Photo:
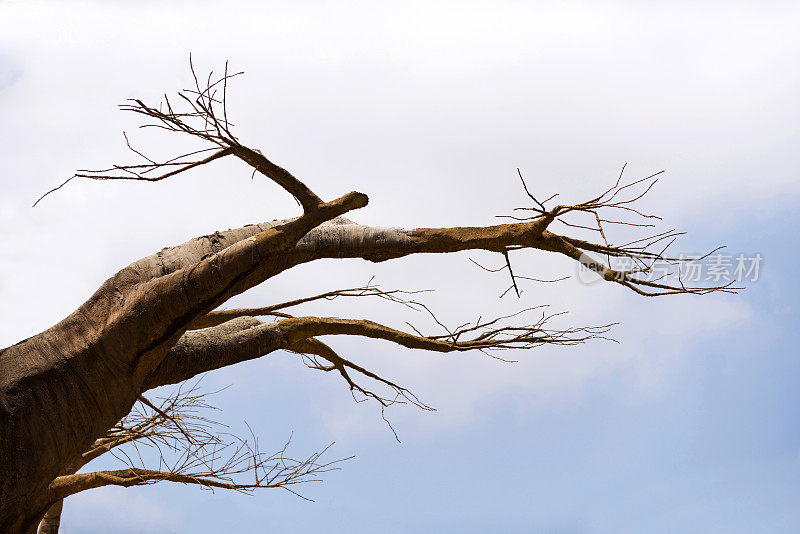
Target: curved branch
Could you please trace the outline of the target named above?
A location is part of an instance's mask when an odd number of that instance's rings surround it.
[[[112,485],[127,487],[152,484],[165,481],[199,485],[211,489],[217,488],[247,492],[259,488],[278,488],[289,489],[288,486],[319,481],[318,479],[309,478],[338,468],[332,466],[347,459],[337,460],[323,464],[317,463],[318,457],[326,451],[325,450],[301,461],[282,457],[271,457],[265,461],[276,462],[274,466],[269,466],[260,476],[257,472],[253,482],[248,483],[226,482],[211,477],[213,473],[198,475],[138,468],[129,468],[117,470],[108,470],[61,476],[56,478],[49,487],[51,496],[56,499],[63,499],[76,493],[105,486]]]
[[[651,270],[649,266],[627,271],[615,270],[604,263],[587,255],[584,251],[597,251],[609,256],[627,257],[642,262],[663,261],[674,264],[692,259],[669,258],[660,253],[617,246],[595,244],[554,233],[546,229],[554,220],[550,215],[541,215],[529,221],[482,227],[424,228],[409,229],[395,228],[377,228],[358,224],[341,217],[335,219],[308,233],[292,251],[293,261],[300,263],[322,258],[362,258],[370,261],[379,262],[419,253],[447,253],[471,250],[483,250],[506,254],[508,250],[534,249],[561,254],[598,273],[604,280],[618,283],[642,295],[651,296],[670,294],[703,294],[717,291],[732,292],[736,289],[730,285],[706,287],[687,287],[679,279],[672,283],[658,283],[636,277]],[[642,291],[637,286],[651,287],[660,290],[655,292]]]
[[[321,317],[300,317],[284,318],[272,323],[266,323],[251,317],[240,317],[214,327],[185,333],[164,358],[161,363],[143,382],[146,389],[183,381],[201,373],[236,363],[261,357],[276,350],[285,349],[305,353],[310,349],[302,342],[323,335],[354,335],[386,340],[408,348],[444,353],[473,350],[502,350],[516,348],[526,349],[545,344],[574,345],[591,339],[602,338],[611,325],[553,330],[543,326],[551,316],[543,314],[530,324],[517,326],[497,326],[498,320],[480,322],[474,325],[466,325],[443,336],[426,336],[408,333],[371,321]],[[312,352],[328,359],[335,365],[341,363],[335,354]],[[366,370],[354,369],[365,374]]]
[[[277,487],[277,485],[239,484],[224,483],[216,480],[162,471],[137,468],[129,468],[118,470],[110,470],[76,474],[59,477],[51,484],[51,490],[54,496],[62,499],[76,493],[109,485],[114,485],[127,487],[150,484],[162,481],[178,482],[186,484],[197,484],[211,488],[234,489],[250,489],[258,487]]]
[[[351,392],[358,392],[366,398],[372,398],[380,404],[382,410],[392,404],[408,402],[424,410],[433,411],[434,409],[424,403],[408,389],[382,377],[342,357],[326,344],[314,338],[300,340],[288,346],[287,350],[301,355],[311,361],[305,363],[309,368],[328,372],[337,371],[349,386]],[[378,394],[356,382],[351,376],[349,371],[353,371],[388,387],[394,392],[394,398],[388,398]],[[322,365],[317,361],[316,355],[329,362],[329,366]]]
[[[549,317],[543,316],[542,319],[531,325],[490,328],[494,321],[490,321],[476,326],[463,327],[445,336],[426,336],[411,334],[368,320],[359,320],[323,317],[301,317],[282,319],[275,323],[281,331],[290,347],[301,340],[323,335],[354,335],[390,341],[406,348],[446,353],[479,350],[524,349],[546,344],[572,345],[600,337],[607,332],[611,325],[576,328],[561,330],[544,330],[543,325]],[[462,341],[458,339],[463,333],[479,333],[474,338]]]

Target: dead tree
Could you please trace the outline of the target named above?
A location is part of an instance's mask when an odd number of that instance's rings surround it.
[[[370,320],[307,316],[282,316],[266,309],[218,310],[227,300],[295,266],[326,258],[360,258],[376,263],[411,255],[477,250],[496,252],[502,257],[513,288],[520,277],[512,272],[508,253],[528,249],[564,255],[596,272],[605,280],[647,296],[732,291],[731,287],[688,287],[678,278],[651,279],[652,266],[657,262],[677,262],[665,252],[678,233],[671,231],[646,235],[624,245],[607,241],[606,225],[626,224],[647,231],[656,218],[633,206],[655,183],[658,174],[625,183],[621,177],[601,194],[581,203],[550,206],[553,197],[542,202],[525,188],[532,204],[520,209],[513,222],[491,226],[411,229],[366,227],[342,216],[367,205],[368,196],[355,190],[333,200],[321,199],[303,182],[256,150],[243,144],[232,132],[226,106],[228,67],[220,78],[195,79],[194,87],[155,108],[137,99],[120,106],[145,118],[147,126],[187,135],[204,145],[196,151],[165,161],[156,161],[135,150],[144,162],[95,171],[80,171],[70,179],[158,181],[226,157],[237,158],[293,195],[303,212],[293,219],[255,224],[203,236],[136,261],[111,277],[71,315],[47,330],[0,351],[0,532],[33,533],[48,509],[66,497],[91,485],[115,484],[126,476],[102,471],[90,482],[80,474],[64,475],[127,414],[145,391],[162,385],[179,383],[199,374],[282,350],[300,353],[312,369],[338,373],[350,388],[384,405],[403,400],[425,407],[405,388],[334,352],[318,336],[345,335],[382,339],[408,348],[444,353],[474,350],[526,349],[545,344],[576,344],[604,334],[607,326],[551,329],[545,315],[526,322],[520,313],[449,329],[439,336],[398,330]],[[589,241],[569,236],[576,226],[595,231],[598,239]],[[613,268],[620,257],[635,262],[635,268]],[[391,393],[374,392],[363,380],[372,380]],[[265,322],[255,317],[272,312],[274,320]]]

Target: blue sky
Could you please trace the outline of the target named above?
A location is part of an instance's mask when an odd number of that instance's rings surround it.
[[[291,433],[298,456],[335,441],[331,457],[356,456],[319,484],[302,488],[313,504],[278,490],[246,496],[166,484],[134,489],[106,488],[67,500],[63,532],[211,532],[230,531],[615,533],[622,532],[796,532],[800,527],[800,444],[797,338],[798,191],[800,124],[797,26],[800,10],[790,3],[539,3],[535,2],[366,4],[340,2],[240,4],[224,11],[182,3],[154,4],[0,2],[0,98],[3,192],[0,201],[0,303],[0,345],[4,346],[46,328],[70,312],[113,272],[143,255],[212,230],[293,215],[295,207],[280,191],[228,162],[161,185],[74,183],[32,210],[31,201],[75,170],[125,160],[120,130],[134,131],[136,122],[114,110],[117,103],[133,95],[153,99],[188,84],[188,51],[205,70],[229,59],[247,74],[233,86],[232,111],[242,137],[296,173],[327,198],[355,188],[370,194],[370,206],[351,217],[381,227],[486,224],[524,202],[514,174],[521,167],[531,187],[576,201],[602,189],[628,160],[631,177],[668,170],[644,205],[688,233],[674,251],[693,254],[725,243],[730,254],[762,254],[761,277],[738,295],[645,299],[606,284],[526,284],[521,299],[498,298],[507,280],[475,269],[468,257],[493,265],[500,261],[488,254],[411,258],[379,265],[348,261],[303,266],[241,296],[230,304],[255,306],[363,283],[374,274],[384,287],[437,288],[426,300],[449,324],[544,303],[570,312],[561,325],[619,322],[613,333],[619,344],[603,342],[515,354],[519,364],[504,364],[478,355],[436,356],[350,338],[330,340],[339,351],[406,384],[438,412],[396,406],[388,414],[403,443],[397,443],[374,405],[355,404],[336,377],[311,373],[289,354],[278,354],[210,374],[203,381],[208,389],[232,385],[215,397],[226,422],[243,431],[245,419],[267,447],[279,448]],[[380,303],[337,302],[308,307],[307,313],[376,318],[397,326],[417,317]],[[569,262],[531,252],[514,259],[517,272],[547,278],[576,272]],[[137,145],[168,154],[182,149],[181,141],[135,132]]]

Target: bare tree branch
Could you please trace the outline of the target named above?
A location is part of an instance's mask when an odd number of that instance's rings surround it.
[[[49,524],[58,518],[63,498],[78,492],[106,485],[134,486],[168,481],[199,485],[211,489],[227,489],[248,492],[258,488],[282,488],[297,494],[290,486],[319,480],[317,476],[338,468],[337,464],[350,458],[326,462],[319,461],[331,445],[302,460],[292,459],[286,455],[290,440],[276,453],[267,456],[258,450],[258,441],[253,437],[253,443],[230,434],[225,426],[203,414],[217,409],[207,402],[208,393],[200,392],[196,384],[187,388],[178,388],[156,405],[141,396],[139,406],[108,431],[106,437],[86,452],[82,464],[123,445],[134,448],[130,452],[114,455],[127,466],[123,469],[74,474],[75,469],[55,479],[50,488],[52,497],[59,500],[50,513]],[[147,468],[140,447],[156,449],[160,469]]]
[[[74,474],[57,477],[50,486],[53,497],[61,499],[79,492],[108,485],[125,486],[146,485],[164,481],[194,484],[210,489],[226,489],[247,492],[260,488],[280,488],[298,494],[288,486],[321,481],[312,477],[337,469],[336,465],[344,460],[323,463],[319,462],[320,456],[326,452],[326,448],[303,460],[296,460],[283,455],[284,451],[268,457],[261,457],[250,451],[237,458],[220,470],[212,469],[200,474],[184,474],[174,471],[165,471],[137,468],[131,468]],[[256,473],[252,482],[224,482],[219,479],[224,476],[221,471],[232,474],[251,472]]]
[[[232,364],[260,357],[276,350],[285,349],[308,354],[310,349],[303,341],[325,335],[354,335],[386,340],[408,348],[444,353],[472,350],[488,351],[532,348],[545,344],[572,345],[603,337],[612,325],[558,329],[545,328],[546,324],[555,314],[540,313],[533,322],[522,325],[500,325],[501,321],[518,317],[531,309],[488,321],[481,320],[455,329],[446,329],[447,334],[427,336],[400,331],[372,321],[321,317],[300,317],[282,318],[272,323],[265,323],[252,317],[240,317],[217,326],[184,334],[156,369],[147,377],[145,388],[181,382],[201,373]],[[327,360],[332,364],[347,367],[358,372],[363,371],[342,363],[332,351],[327,353],[332,359]],[[326,359],[325,355],[312,352]]]
[[[655,265],[660,262],[675,267],[682,262],[699,260],[715,252],[718,248],[699,258],[670,257],[665,252],[682,233],[671,229],[644,236],[622,245],[613,245],[608,241],[605,225],[610,224],[641,228],[650,228],[655,226],[652,221],[660,221],[661,217],[641,211],[633,205],[646,196],[657,182],[662,171],[626,183],[622,181],[627,163],[622,168],[616,182],[597,196],[581,203],[570,205],[558,205],[548,210],[545,205],[557,195],[553,195],[542,203],[531,194],[519,169],[517,170],[525,192],[534,203],[532,207],[514,208],[518,210],[533,212],[529,217],[505,216],[519,221],[540,220],[557,221],[571,228],[578,228],[596,232],[604,243],[594,243],[570,237],[548,233],[550,250],[563,254],[577,261],[606,280],[616,282],[644,296],[657,296],[673,294],[704,294],[712,292],[735,292],[738,288],[733,286],[734,282],[722,286],[700,287],[691,287],[684,285],[678,268],[662,276],[676,279],[671,283],[660,283],[642,277],[651,274]],[[635,266],[626,270],[614,270],[611,265],[611,258],[623,258],[631,261]],[[590,224],[564,220],[565,216],[571,214],[588,215]],[[600,253],[606,257],[605,263],[589,256],[587,252]],[[610,212],[617,212],[622,216],[605,215]],[[626,220],[623,215],[633,216]]]
[[[206,84],[201,87],[190,56],[190,67],[195,83],[195,88],[179,91],[177,100],[186,108],[182,110],[176,110],[167,96],[157,107],[149,106],[139,99],[132,99],[119,107],[124,111],[132,112],[144,117],[147,122],[141,127],[153,127],[179,133],[187,134],[213,146],[174,157],[164,162],[158,162],[132,147],[125,133],[125,140],[128,148],[147,162],[143,164],[115,165],[110,168],[97,170],[81,170],[61,184],[47,192],[36,200],[34,207],[46,196],[61,188],[74,178],[82,178],[96,180],[134,180],[155,182],[171,177],[228,155],[234,155],[252,167],[254,172],[264,175],[293,195],[306,212],[319,208],[324,203],[311,189],[285,169],[273,163],[259,151],[242,145],[232,133],[227,116],[227,81],[241,73],[228,74],[226,61],[224,74],[215,80],[212,72],[208,75]],[[207,151],[214,151],[210,156],[199,160],[186,160],[190,156]],[[223,89],[221,100],[216,98],[221,84]],[[215,105],[222,106],[222,118],[218,114]]]
[[[425,306],[418,302],[404,298],[403,296],[420,294],[431,290],[406,291],[402,290],[382,290],[377,285],[372,285],[371,281],[367,285],[359,287],[329,291],[324,293],[263,307],[223,310],[215,310],[195,320],[189,325],[188,330],[194,330],[216,326],[238,317],[253,317],[271,315],[278,317],[291,317],[287,314],[279,311],[284,309],[319,300],[333,300],[340,297],[358,297],[375,296],[379,298],[404,305],[414,309],[420,309]]]

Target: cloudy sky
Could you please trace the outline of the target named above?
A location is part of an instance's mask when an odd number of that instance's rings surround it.
[[[645,299],[610,284],[524,282],[522,297],[499,297],[508,279],[479,270],[468,259],[499,267],[501,258],[479,253],[406,259],[378,265],[354,261],[330,261],[297,268],[237,298],[235,304],[262,305],[366,282],[373,275],[384,288],[435,289],[424,300],[450,325],[542,304],[570,313],[559,318],[561,326],[618,322],[612,342],[503,354],[520,361],[507,365],[478,354],[443,357],[357,339],[330,340],[343,353],[407,385],[437,412],[397,406],[387,413],[403,443],[397,443],[375,405],[355,403],[337,377],[306,370],[295,356],[281,353],[212,373],[203,381],[208,390],[231,385],[215,399],[235,431],[252,426],[263,448],[279,448],[291,432],[298,456],[335,440],[331,456],[357,456],[319,484],[302,489],[313,504],[276,489],[245,497],[165,484],[144,488],[95,490],[68,499],[63,518],[63,532],[213,532],[228,531],[617,533],[622,532],[796,532],[800,526],[800,373],[796,329],[800,153],[799,7],[794,2],[216,2],[0,2],[0,177],[0,347],[41,331],[70,313],[117,269],[156,250],[214,230],[294,215],[297,208],[284,192],[231,160],[156,184],[73,182],[31,210],[32,201],[76,170],[130,161],[121,133],[127,130],[136,146],[157,157],[172,156],[187,145],[184,140],[136,129],[137,122],[115,108],[128,97],[154,101],[189,84],[188,53],[199,71],[222,68],[225,60],[246,73],[230,86],[229,110],[240,138],[295,173],[326,199],[356,189],[370,195],[370,205],[351,216],[360,222],[383,226],[486,225],[526,203],[515,174],[519,166],[534,191],[578,202],[604,189],[626,161],[631,178],[667,170],[642,206],[687,233],[673,252],[693,254],[724,244],[729,255],[762,256],[759,277],[738,294]],[[401,328],[406,320],[433,331],[423,316],[375,302],[336,302],[308,307],[307,313],[374,318]],[[528,251],[512,256],[518,273],[545,278],[576,274],[572,263]]]

